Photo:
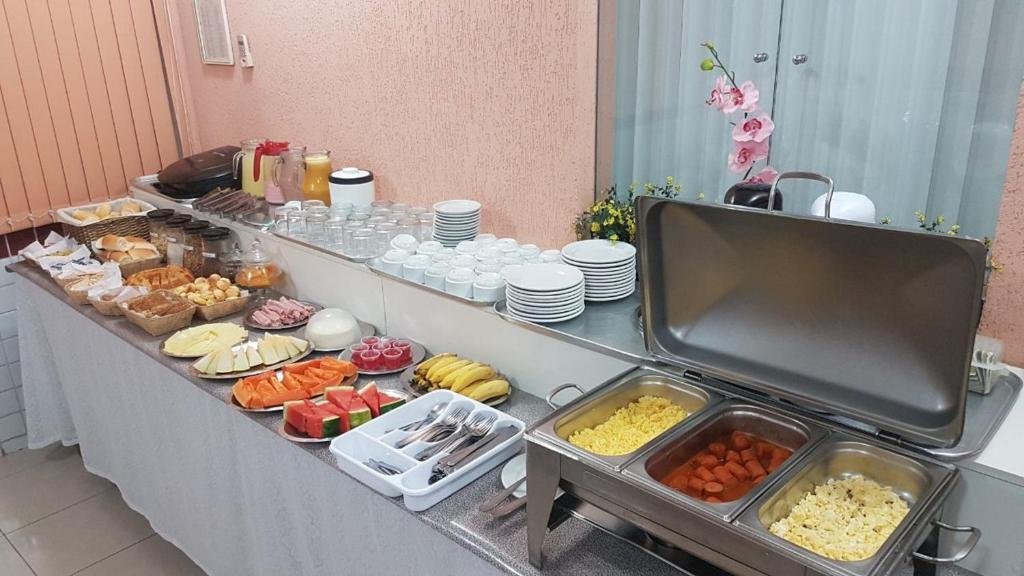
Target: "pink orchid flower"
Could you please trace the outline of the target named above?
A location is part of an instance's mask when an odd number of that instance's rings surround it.
[[[748,170],[756,162],[767,157],[768,153],[769,147],[767,142],[735,142],[736,147],[734,153],[728,155],[728,169],[736,174]]]
[[[746,181],[749,183],[754,184],[773,184],[779,173],[775,169],[770,166],[766,166],[766,167]]]
[[[738,109],[748,113],[752,112],[757,109],[757,105],[759,100],[759,92],[752,81],[746,81],[737,88],[733,88],[729,91],[730,96],[721,110],[727,114],[731,114]]]
[[[771,118],[762,111],[756,115],[748,117],[735,125],[732,135],[734,140],[738,142],[763,142],[771,135],[775,127]]]
[[[706,104],[717,110],[722,110],[731,99],[730,90],[728,83],[728,79],[724,75],[719,77],[716,81],[710,97],[706,100]]]

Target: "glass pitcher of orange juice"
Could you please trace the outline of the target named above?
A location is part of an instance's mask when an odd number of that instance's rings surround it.
[[[305,200],[321,200],[326,206],[330,206],[330,197],[329,178],[332,170],[329,150],[317,150],[307,152],[304,156],[305,171],[301,188]]]

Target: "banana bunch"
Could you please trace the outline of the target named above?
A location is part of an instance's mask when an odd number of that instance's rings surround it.
[[[452,353],[443,353],[425,360],[416,367],[412,381],[413,386],[424,392],[444,388],[481,402],[507,395],[510,390],[510,383],[491,366],[459,357]]]

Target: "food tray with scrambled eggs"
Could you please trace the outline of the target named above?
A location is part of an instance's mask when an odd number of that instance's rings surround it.
[[[572,407],[559,410],[557,417],[545,420],[535,431],[584,458],[618,470],[624,467],[645,448],[680,426],[695,422],[708,408],[721,400],[721,396],[699,388],[655,370],[640,369],[599,387],[573,402]]]
[[[843,573],[858,574],[886,574],[887,565],[905,557],[917,544],[908,532],[915,528],[917,533],[928,527],[931,515],[928,511],[939,492],[944,492],[955,482],[956,472],[952,466],[913,458],[836,433],[804,459],[805,464],[789,471],[766,494],[743,513],[736,522],[740,529],[803,559],[809,563]]]

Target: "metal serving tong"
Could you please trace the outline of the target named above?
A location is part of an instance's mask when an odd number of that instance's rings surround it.
[[[505,516],[517,510],[526,504],[527,494],[519,498],[514,498],[506,502],[506,499],[512,496],[521,485],[527,481],[525,475],[520,479],[512,483],[509,487],[496,494],[487,500],[478,507],[478,511],[487,513],[496,518]]]

